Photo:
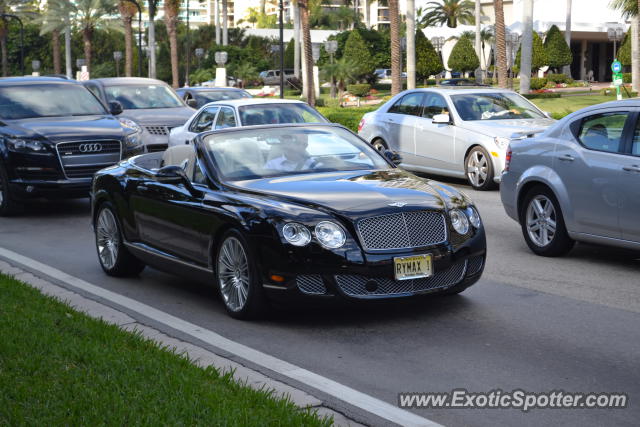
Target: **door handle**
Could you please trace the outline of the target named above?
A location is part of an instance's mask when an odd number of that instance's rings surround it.
[[[565,161],[570,162],[574,161],[575,159],[572,155],[568,154],[564,154],[566,155],[559,156],[559,160],[561,161]]]
[[[624,172],[625,171],[632,172],[636,172],[640,173],[640,166],[636,165],[631,165],[633,166],[627,166],[623,167]]]

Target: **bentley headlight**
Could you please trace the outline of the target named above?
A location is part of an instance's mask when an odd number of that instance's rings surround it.
[[[282,233],[285,240],[289,243],[295,246],[304,246],[308,244],[311,240],[311,234],[307,227],[301,224],[292,222],[284,225],[282,229]]]
[[[449,213],[452,225],[455,231],[459,234],[463,235],[467,233],[469,229],[469,221],[465,213],[458,209],[452,209]]]
[[[6,141],[9,149],[13,151],[20,152],[24,152],[43,153],[47,152],[47,148],[45,144],[41,142],[36,140],[32,140],[15,138],[8,138]]]
[[[508,138],[502,137],[494,137],[494,141],[497,147],[501,149],[506,149],[510,143],[512,141]]]
[[[346,238],[346,234],[342,227],[333,222],[327,221],[322,221],[315,226],[315,235],[320,244],[325,247],[331,249],[339,248],[344,245]]]
[[[476,208],[472,206],[470,206],[466,209],[466,213],[472,226],[477,229],[479,228],[481,224],[481,220],[478,212]]]

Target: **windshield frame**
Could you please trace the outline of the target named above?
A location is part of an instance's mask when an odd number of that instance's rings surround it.
[[[449,96],[451,103],[459,120],[466,122],[480,122],[478,123],[506,120],[535,120],[548,118],[548,116],[533,103],[516,92],[493,90],[489,91],[465,93],[450,93]],[[465,120],[459,110],[456,100],[457,97],[472,96],[476,97],[489,96],[494,96],[498,95],[505,98],[513,97],[520,101],[524,102],[534,109],[531,110],[541,115],[538,117],[509,117],[501,118],[499,117],[493,118]]]
[[[164,83],[118,83],[114,84],[103,84],[104,95],[107,102],[117,101],[122,104],[124,110],[152,110],[165,109],[182,108],[186,106],[182,98],[169,86]],[[139,108],[138,107],[134,108],[127,107],[125,103],[117,99],[111,99],[109,91],[112,88],[126,87],[133,88],[142,88],[146,89],[150,86],[156,86],[164,88],[166,93],[167,93],[179,104],[175,106],[149,107]]]
[[[345,173],[362,171],[394,169],[399,167],[388,159],[385,155],[374,148],[358,135],[342,125],[328,122],[329,123],[308,123],[292,124],[270,125],[262,125],[246,127],[237,127],[204,132],[196,136],[195,140],[197,149],[203,153],[204,163],[206,170],[210,177],[215,177],[215,181],[221,184],[233,186],[238,182],[254,180],[279,178],[282,177],[308,174],[331,173]],[[292,171],[256,177],[252,177],[241,179],[230,179],[224,175],[213,154],[208,148],[206,139],[210,136],[218,136],[227,133],[253,133],[262,129],[289,129],[287,128],[334,129],[339,129],[346,132],[355,138],[362,147],[384,162],[384,168],[350,169],[334,170],[325,170],[321,169],[302,171]],[[240,134],[237,139],[244,138]]]
[[[109,115],[109,113],[101,101],[90,91],[82,85],[71,83],[64,83],[48,81],[44,82],[30,83],[10,84],[0,86],[0,91],[6,89],[10,90],[15,88],[26,89],[35,93],[41,91],[43,87],[47,86],[65,90],[68,88],[72,88],[71,90],[85,91],[88,98],[95,102],[97,108],[95,112],[87,112],[84,110],[72,113],[71,112],[63,114],[53,114],[19,117],[0,117],[3,120],[21,120],[45,118],[64,117],[81,117],[86,116]],[[39,97],[33,97],[40,103],[48,97],[37,96]]]

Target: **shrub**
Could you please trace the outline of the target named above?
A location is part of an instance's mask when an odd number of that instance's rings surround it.
[[[530,83],[530,89],[533,90],[537,90],[541,89],[545,87],[547,83],[547,79],[545,78],[531,78]]]
[[[548,57],[547,65],[553,69],[559,69],[564,66],[572,64],[573,58],[572,53],[564,38],[564,37],[556,25],[552,25],[550,29],[548,30],[544,44],[545,49]],[[555,83],[565,83],[564,81]]]
[[[371,85],[367,84],[354,84],[352,85],[348,85],[347,88],[348,92],[355,96],[362,97],[366,96],[368,94],[371,89]]]
[[[439,55],[436,51],[431,42],[427,39],[422,30],[417,30],[415,41],[416,51],[416,73],[418,78],[426,81],[430,76],[439,73],[444,69],[442,61]]]
[[[566,74],[558,74],[550,73],[546,75],[547,80],[553,82],[557,84],[564,83],[569,83],[569,79]]]
[[[469,38],[465,37],[461,37],[455,45],[452,50],[448,60],[448,67],[453,70],[465,72],[473,71],[479,67],[479,60]]]
[[[630,27],[623,39],[622,43],[621,43],[617,52],[617,59],[625,66],[630,66],[632,61],[631,60],[631,35],[632,29]]]
[[[632,83],[632,74],[630,73],[623,73],[623,83],[629,84]]]
[[[378,106],[370,108],[353,108],[331,107],[319,107],[318,111],[326,117],[330,122],[339,123],[355,132],[357,132],[358,125],[364,114],[371,111],[375,111],[378,107]]]
[[[531,66],[531,71],[536,71],[542,67],[548,64],[548,56],[545,48],[538,34],[534,30],[533,35],[533,50]],[[522,47],[521,45],[517,52],[514,69],[517,68],[519,71],[521,68],[521,51]]]
[[[374,57],[365,41],[357,29],[352,31],[351,31],[344,48],[343,58],[345,58],[356,65],[354,72],[356,78],[360,80],[373,73],[377,65]]]
[[[522,96],[528,99],[542,99],[557,98],[561,98],[561,94],[557,93],[530,93],[528,94],[523,94]]]

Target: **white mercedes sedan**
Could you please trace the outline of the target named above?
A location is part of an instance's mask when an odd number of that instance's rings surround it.
[[[274,124],[313,123],[328,123],[327,119],[316,110],[304,102],[295,100],[277,99],[244,98],[239,99],[211,102],[201,108],[182,126],[171,129],[169,140],[169,146],[189,144],[194,137],[202,132],[235,127]]]
[[[446,176],[466,178],[473,188],[480,190],[490,190],[498,183],[505,163],[506,150],[510,142],[544,130],[555,121],[526,99],[515,92],[496,88],[457,88],[410,89],[396,95],[376,111],[365,114],[358,127],[359,135],[379,150],[390,150],[398,152],[402,157],[402,167],[409,170]]]

